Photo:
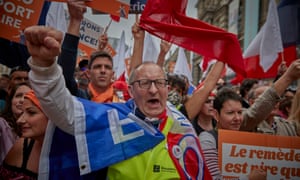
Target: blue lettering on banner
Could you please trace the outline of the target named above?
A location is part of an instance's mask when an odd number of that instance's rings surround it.
[[[129,13],[142,13],[146,4],[147,0],[131,0],[130,3],[130,8]]]

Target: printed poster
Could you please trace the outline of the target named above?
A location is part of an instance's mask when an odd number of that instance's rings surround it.
[[[103,32],[104,30],[104,28],[86,18],[84,18],[81,23],[80,28],[80,33],[78,51],[79,60],[82,59],[89,59],[90,54],[98,48],[98,39]],[[113,57],[116,53],[112,46],[108,43],[104,50],[109,53]]]
[[[218,130],[219,136],[219,159],[220,169],[225,179],[233,179],[237,177],[245,177],[250,173],[251,169],[259,167],[263,169],[267,172],[267,180],[282,179],[288,179],[292,180],[296,179],[300,179],[300,137],[294,137],[270,135],[255,133],[244,132],[224,130]]]
[[[23,44],[25,44],[25,40],[24,31],[27,27],[38,24],[38,22],[43,5],[44,1],[42,0],[7,0],[3,1],[0,0],[0,33],[0,37],[16,42]]]

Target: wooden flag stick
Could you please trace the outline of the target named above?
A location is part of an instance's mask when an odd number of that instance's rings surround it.
[[[112,19],[110,19],[110,20],[107,26],[106,26],[104,31],[103,34],[106,34],[108,29],[110,26],[112,22]]]
[[[282,62],[286,61],[285,60],[284,57],[284,53],[282,52],[280,52],[281,58],[282,58]]]
[[[139,20],[139,14],[135,14],[135,22],[137,22],[138,24]]]

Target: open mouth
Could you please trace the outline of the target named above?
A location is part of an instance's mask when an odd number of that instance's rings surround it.
[[[157,99],[151,99],[146,102],[150,103],[151,105],[155,105],[159,104],[159,100]]]
[[[151,99],[149,100],[148,101],[148,102],[153,103],[158,103],[160,101],[157,99]]]

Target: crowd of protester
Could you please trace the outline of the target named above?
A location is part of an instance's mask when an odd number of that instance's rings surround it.
[[[77,52],[80,24],[86,11],[86,7],[83,1],[68,1],[68,10],[70,17],[68,29],[63,39],[62,33],[49,27],[34,26],[26,29],[25,34],[28,50],[32,56],[28,61],[30,69],[18,66],[12,69],[9,75],[2,74],[0,81],[1,102],[0,127],[0,179],[62,179],[71,177],[87,179],[222,179],[222,173],[218,164],[218,128],[234,131],[244,131],[282,136],[300,136],[300,90],[296,88],[294,83],[300,78],[300,59],[296,60],[288,67],[280,66],[276,79],[268,85],[257,79],[243,79],[238,91],[232,90],[228,84],[219,85],[225,63],[218,60],[192,94],[188,94],[189,82],[186,76],[164,71],[165,56],[172,45],[162,40],[159,56],[154,62],[143,62],[144,32],[137,22],[131,27],[134,40],[132,57],[128,74],[122,80],[115,77],[113,57],[104,50],[108,42],[106,33],[100,36],[98,49],[90,55],[90,59],[84,59],[77,64]],[[132,137],[126,137],[118,125],[121,118],[128,119],[123,125],[135,121],[142,127],[144,132],[157,141],[149,144],[149,147],[137,147],[130,143],[118,150],[122,152],[126,148],[138,149],[137,153],[125,152],[120,159],[108,156],[115,147],[106,150],[105,140],[95,138],[96,131],[109,131],[114,140],[122,143]],[[187,134],[191,138],[185,141],[199,158],[181,160],[171,152],[179,141],[177,136],[186,137]],[[72,139],[73,145],[61,152],[52,148],[51,143],[65,143],[58,135]],[[247,175],[247,179],[266,179],[266,171],[256,168]],[[48,158],[53,156],[65,162],[55,164],[57,172],[52,172]],[[103,116],[108,116],[110,123],[115,122],[114,127],[101,121]],[[155,172],[155,165],[164,167],[166,171]],[[109,158],[113,159],[112,162],[104,162]],[[65,151],[71,155],[64,156]],[[63,148],[58,145],[54,148]]]

